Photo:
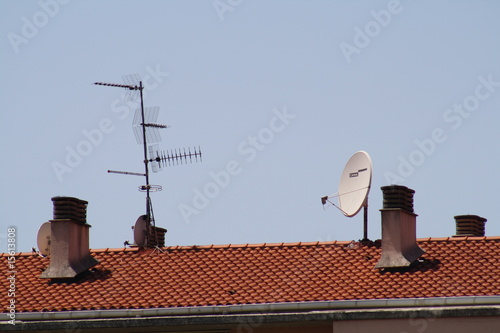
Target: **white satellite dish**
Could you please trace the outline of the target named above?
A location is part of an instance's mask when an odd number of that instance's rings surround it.
[[[39,250],[42,255],[46,256],[50,255],[51,233],[51,223],[49,222],[44,222],[39,229],[37,236],[37,245]]]
[[[351,217],[355,216],[364,205],[367,199],[371,184],[372,172],[372,162],[370,157],[365,151],[358,151],[352,156],[346,164],[342,173],[339,186],[338,196],[339,206],[344,215]]]
[[[137,220],[134,227],[134,241],[137,246],[142,247],[146,244],[147,232],[147,226],[148,224],[146,215],[141,215]]]
[[[345,166],[340,179],[339,190],[334,195],[323,197],[322,200],[323,206],[327,201],[341,210],[344,215],[348,217],[354,217],[364,206],[364,239],[367,240],[367,216],[368,196],[371,185],[372,173],[372,162],[368,153],[364,151],[358,151],[349,159]],[[327,199],[337,197],[338,199],[338,205],[336,205]]]

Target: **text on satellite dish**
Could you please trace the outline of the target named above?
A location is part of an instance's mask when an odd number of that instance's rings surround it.
[[[349,177],[351,178],[356,177],[358,177],[359,173],[360,172],[367,171],[367,168],[362,169],[358,170],[358,172],[349,173]]]

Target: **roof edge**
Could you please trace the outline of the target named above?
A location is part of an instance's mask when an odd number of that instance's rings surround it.
[[[500,236],[451,236],[449,237],[435,237],[421,238],[417,238],[417,242],[422,241],[420,242],[433,241],[468,241],[466,240],[477,241],[485,240],[492,241],[500,241]]]
[[[6,331],[30,331],[65,330],[69,328],[90,329],[122,328],[124,327],[145,329],[155,327],[161,327],[185,331],[186,328],[198,328],[202,325],[216,326],[228,330],[242,328],[242,323],[249,323],[248,329],[254,327],[253,323],[259,325],[273,325],[277,323],[289,326],[298,325],[308,325],[312,322],[330,324],[334,321],[355,320],[378,320],[428,318],[429,320],[434,318],[481,317],[484,324],[485,317],[489,317],[488,322],[492,325],[499,322],[500,314],[500,306],[447,306],[445,307],[426,307],[374,309],[329,310],[317,311],[304,311],[273,313],[257,312],[241,314],[195,315],[184,316],[180,315],[159,317],[98,319],[77,320],[56,320],[20,322],[16,325],[5,325],[0,322],[0,326]],[[476,328],[481,328],[474,324]]]
[[[194,315],[218,315],[256,313],[271,313],[294,312],[331,310],[390,309],[426,308],[431,307],[461,307],[492,306],[497,307],[500,314],[500,295],[496,296],[471,296],[449,297],[417,298],[393,299],[351,300],[278,303],[270,303],[235,305],[167,308],[135,309],[89,310],[83,310],[52,312],[24,312],[16,313],[16,321],[76,320],[87,319],[99,319],[122,318],[179,316]],[[6,315],[0,322],[9,320]]]
[[[224,244],[216,245],[218,244],[200,245],[176,245],[166,246],[161,249],[166,250],[174,250],[209,249],[245,248],[274,247],[286,247],[309,246],[318,246],[347,245],[352,244],[356,240],[343,241],[336,240],[332,241],[324,241],[302,242],[292,242],[270,243],[262,243],[230,244]],[[453,237],[437,237],[417,238],[417,242],[442,241],[465,241],[469,240],[474,241],[479,241],[483,240],[490,241],[500,241],[500,236],[475,236]],[[142,251],[137,248],[107,248],[103,249],[91,249],[91,252],[126,252],[131,251],[133,252]]]

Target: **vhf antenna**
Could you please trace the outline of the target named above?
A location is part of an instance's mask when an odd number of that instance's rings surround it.
[[[144,173],[120,171],[108,170],[108,173],[112,173],[130,175],[141,176],[145,177],[146,184],[139,186],[139,191],[146,192],[146,210],[147,234],[148,236],[150,226],[155,226],[155,222],[150,195],[150,192],[155,192],[163,190],[160,185],[151,185],[149,179],[149,165],[151,162],[152,171],[156,173],[163,167],[174,165],[188,161],[192,162],[194,157],[196,163],[201,157],[201,149],[194,147],[192,153],[189,147],[187,153],[184,147],[183,151],[176,149],[166,153],[158,150],[158,144],[150,145],[161,141],[159,129],[169,128],[171,126],[156,124],[160,107],[144,107],[143,91],[144,87],[138,74],[131,74],[122,77],[125,84],[119,84],[99,82],[93,83],[96,85],[124,88],[127,92],[124,98],[125,101],[132,101],[136,99],[138,94],[140,97],[140,108],[136,110],[132,125],[137,142],[143,146],[144,162]]]

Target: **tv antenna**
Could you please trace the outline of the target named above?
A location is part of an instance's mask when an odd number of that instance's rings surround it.
[[[159,245],[157,235],[151,235],[151,227],[156,231],[152,204],[150,196],[151,192],[162,191],[162,186],[150,184],[149,164],[154,173],[160,171],[163,167],[191,162],[201,160],[201,149],[194,147],[192,152],[191,148],[180,150],[160,151],[157,143],[161,141],[160,130],[171,126],[156,123],[159,112],[159,106],[149,107],[144,107],[144,102],[143,93],[144,87],[139,74],[131,74],[122,77],[125,84],[121,84],[98,82],[93,83],[97,85],[115,87],[127,89],[124,98],[125,101],[133,101],[140,97],[140,108],[136,109],[134,118],[132,123],[133,129],[137,142],[143,146],[144,164],[144,173],[123,171],[107,170],[110,173],[139,176],[145,177],[145,185],[139,186],[139,191],[146,193],[146,215],[140,216],[138,220],[141,220],[141,229],[145,234],[139,245],[141,247],[152,243],[150,237],[154,237],[156,241],[155,246]]]
[[[358,151],[349,159],[345,166],[340,179],[339,188],[338,192],[332,195],[322,197],[321,199],[323,206],[329,203],[339,209],[346,217],[354,217],[363,207],[364,211],[364,226],[363,241],[368,240],[367,230],[368,228],[368,196],[371,185],[372,171],[372,162],[370,157],[366,151]],[[338,197],[338,206],[329,199]]]

